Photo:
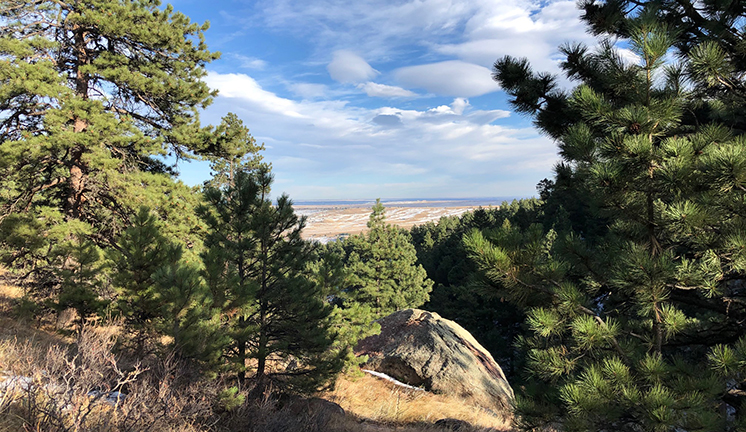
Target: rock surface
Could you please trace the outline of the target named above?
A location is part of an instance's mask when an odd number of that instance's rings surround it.
[[[455,322],[442,318],[438,314],[416,309],[405,309],[380,319],[381,333],[360,341],[355,351],[358,356],[369,355],[365,368],[384,373],[402,382],[437,393],[460,397],[499,415],[509,416],[511,404],[514,394],[501,369],[490,354],[475,340],[471,334]]]

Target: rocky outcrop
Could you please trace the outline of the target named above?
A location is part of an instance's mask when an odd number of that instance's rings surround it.
[[[356,348],[356,354],[369,356],[365,368],[384,373],[407,384],[420,387],[435,393],[457,396],[498,414],[508,416],[513,398],[513,392],[500,367],[489,353],[468,332],[455,322],[442,318],[438,314],[416,309],[406,309],[380,319],[381,333],[362,340]]]

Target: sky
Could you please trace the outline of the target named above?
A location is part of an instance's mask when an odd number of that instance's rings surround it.
[[[507,96],[490,76],[493,63],[504,55],[528,58],[536,71],[559,73],[559,44],[572,41],[594,44],[581,22],[574,1],[473,0],[175,0],[172,6],[198,23],[211,22],[205,37],[209,50],[222,52],[221,59],[208,64],[206,82],[220,94],[200,116],[204,124],[218,124],[225,113],[236,112],[257,141],[265,144],[264,159],[272,163],[275,180],[272,193],[286,193],[296,201],[309,200],[508,197],[536,196],[535,186],[541,179],[552,176],[552,167],[558,160],[555,143],[532,127],[531,119],[511,111]],[[200,184],[210,176],[206,163],[179,163],[182,180],[191,185]]]

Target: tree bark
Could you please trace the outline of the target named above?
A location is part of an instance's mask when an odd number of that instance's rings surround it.
[[[238,360],[240,364],[240,368],[238,374],[238,379],[239,383],[243,384],[246,379],[246,346],[247,342],[243,334],[237,338],[237,354]],[[238,325],[239,331],[243,332],[246,326],[246,319],[243,317],[239,317]]]
[[[84,152],[84,148],[82,144],[77,144],[70,150],[70,159],[69,164],[70,176],[68,180],[67,215],[76,219],[80,217],[82,204],[85,200],[84,194],[87,177],[86,168],[82,158]],[[75,52],[75,94],[84,100],[88,100],[89,82],[89,78],[81,68],[89,63],[89,57],[86,45],[86,30],[76,24],[73,28],[75,40],[74,50]],[[88,126],[87,121],[81,118],[76,115],[73,120],[73,129],[76,134],[84,134]]]

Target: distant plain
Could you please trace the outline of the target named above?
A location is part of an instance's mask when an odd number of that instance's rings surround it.
[[[303,234],[304,238],[315,240],[325,243],[340,236],[361,234],[367,230],[367,224],[374,201],[318,201],[316,202],[300,202],[295,205],[296,212],[307,217],[307,224]],[[435,199],[399,200],[383,201],[386,211],[386,221],[391,224],[408,229],[415,225],[420,225],[429,222],[437,222],[441,217],[458,216],[478,208],[498,207],[500,203],[511,198],[485,198],[481,199]]]

